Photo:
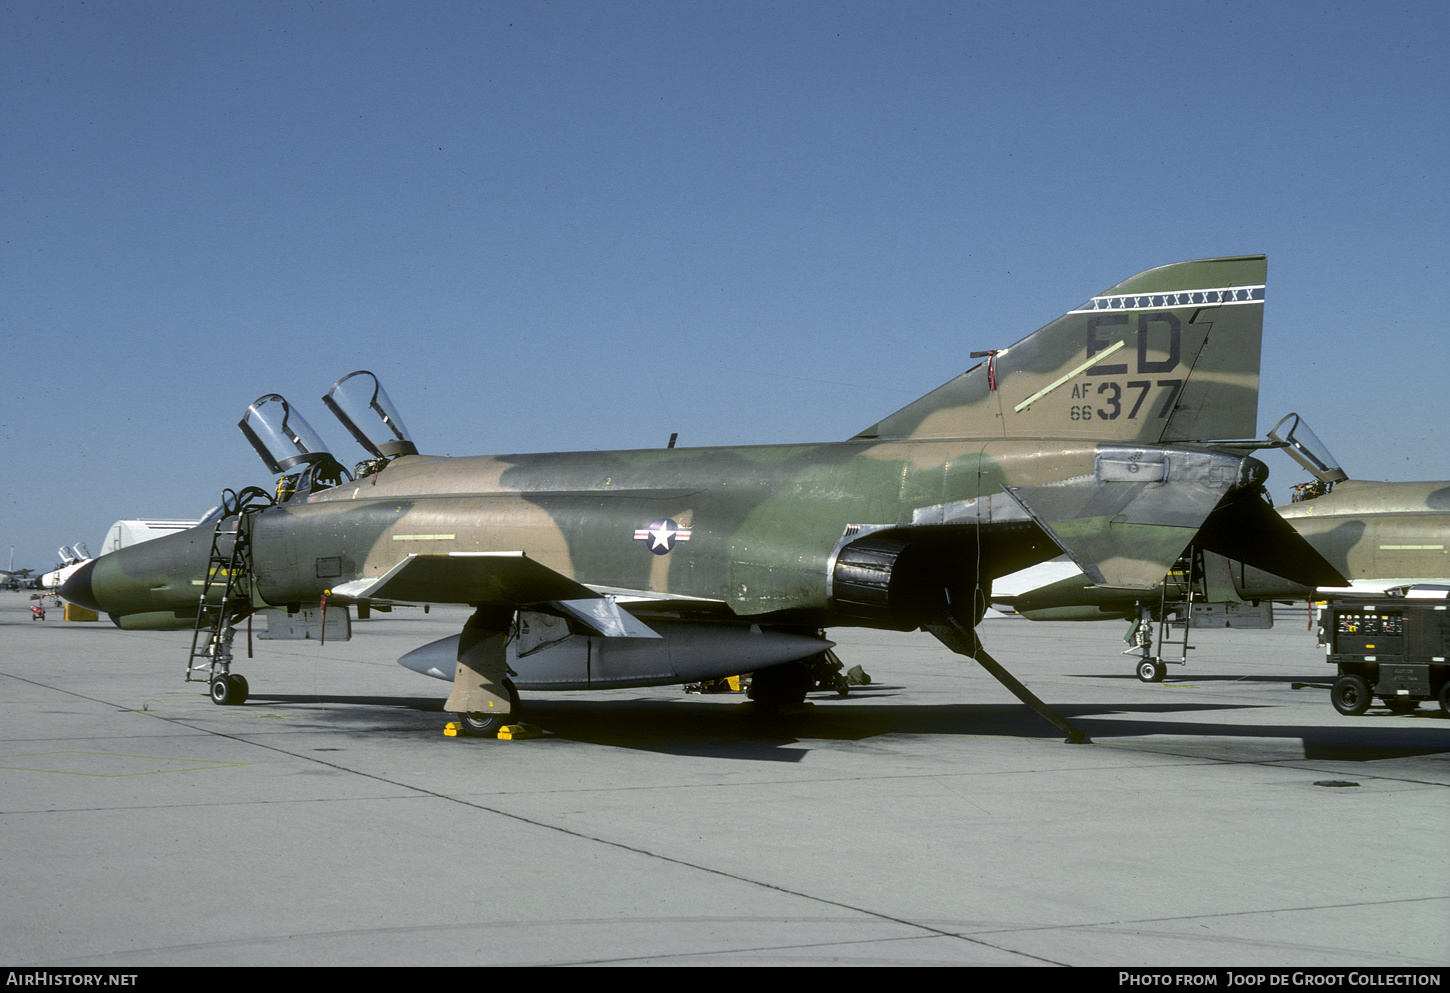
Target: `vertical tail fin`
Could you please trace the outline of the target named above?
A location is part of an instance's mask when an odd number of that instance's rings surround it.
[[[1145,443],[1248,438],[1256,432],[1266,261],[1262,255],[1178,263],[1150,269],[1114,286],[1013,345],[991,353],[987,360],[855,436],[861,440],[1046,437]]]

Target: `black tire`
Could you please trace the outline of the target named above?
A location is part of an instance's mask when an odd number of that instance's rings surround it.
[[[763,706],[772,707],[798,705],[804,702],[806,695],[816,683],[807,665],[797,661],[784,663],[756,671],[753,675],[749,692],[750,699]]]
[[[1450,679],[1448,679],[1441,686],[1438,696],[1439,704],[1442,714],[1447,717],[1450,717]]]
[[[249,694],[249,686],[245,677],[238,674],[220,674],[213,677],[210,684],[210,696],[215,704],[239,706],[245,703]]]
[[[518,722],[521,712],[521,704],[518,692],[511,680],[505,678],[502,682],[510,701],[510,713],[506,715],[484,712],[458,713],[460,728],[465,735],[473,737],[496,737],[499,731],[507,725]]]
[[[1162,682],[1166,675],[1166,665],[1158,659],[1143,659],[1137,666],[1136,674],[1140,681],[1147,683],[1153,683]]]
[[[1333,685],[1331,691],[1331,703],[1340,714],[1347,716],[1358,716],[1364,714],[1372,704],[1373,698],[1368,682],[1361,676],[1351,674],[1340,676]]]

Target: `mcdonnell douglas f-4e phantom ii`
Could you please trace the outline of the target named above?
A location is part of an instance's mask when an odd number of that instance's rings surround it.
[[[460,634],[411,653],[402,664],[453,681],[445,709],[460,714],[465,732],[490,735],[521,712],[517,690],[663,685],[754,671],[756,703],[800,701],[810,685],[804,661],[830,648],[822,629],[841,625],[929,631],[955,653],[973,658],[1076,742],[1086,737],[1015,681],[982,647],[974,630],[989,601],[991,580],[1066,551],[1099,586],[1152,589],[1192,540],[1250,563],[1267,563],[1300,540],[1263,498],[1264,464],[1212,440],[1251,437],[1255,431],[1266,262],[1255,256],[1172,264],[1127,279],[1007,348],[973,354],[985,361],[846,441],[802,445],[441,458],[420,455],[374,375],[362,371],[342,378],[323,400],[374,458],[348,475],[281,396],[266,395],[250,407],[240,426],[274,472],[287,472],[276,501],[253,487],[231,496],[218,522],[105,555],[78,571],[62,592],[67,599],[109,614],[121,628],[195,628],[192,671],[205,670],[218,704],[245,699],[246,683],[230,671],[233,624],[256,608],[319,604],[454,603],[475,608]],[[1316,585],[1341,578],[1323,566],[1301,578]]]

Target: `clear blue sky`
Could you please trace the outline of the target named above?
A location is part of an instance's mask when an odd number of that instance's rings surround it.
[[[367,367],[380,375],[424,451],[451,455],[660,446],[780,442],[843,439],[973,364],[969,351],[1007,345],[1121,279],[1158,264],[1207,256],[1268,253],[1269,280],[1259,434],[1296,409],[1359,479],[1450,479],[1447,189],[1450,176],[1450,7],[1443,3],[659,3],[71,2],[0,3],[0,330],[5,464],[0,556],[13,544],[17,565],[49,568],[57,545],[84,539],[93,551],[116,518],[200,516],[224,488],[273,482],[235,426],[249,402],[271,391],[288,396],[349,465],[362,455],[318,400],[343,373]],[[1303,473],[1275,453],[1270,489],[1280,502]]]

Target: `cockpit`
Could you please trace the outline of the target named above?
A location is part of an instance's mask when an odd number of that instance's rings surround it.
[[[418,452],[394,406],[374,374],[361,369],[339,379],[322,399],[324,404],[343,424],[359,444],[373,456],[372,462],[382,461],[378,468],[392,459]],[[356,470],[358,475],[365,474],[363,467],[372,463],[360,463]]]
[[[350,474],[331,454],[307,421],[279,394],[267,394],[251,404],[238,426],[272,472],[282,474],[278,482],[276,497],[278,502],[285,502],[298,494],[319,491],[351,480]]]
[[[1269,433],[1269,439],[1315,477],[1312,481],[1293,487],[1292,502],[1300,502],[1329,493],[1337,483],[1348,479],[1347,475],[1340,467],[1337,461],[1297,413],[1289,413]]]
[[[337,381],[322,400],[372,458],[357,464],[351,474],[334,457],[307,421],[280,394],[267,394],[250,405],[238,426],[271,471],[280,474],[275,498],[279,504],[300,495],[318,492],[382,470],[394,458],[418,453],[392,403],[373,373],[359,370]]]

